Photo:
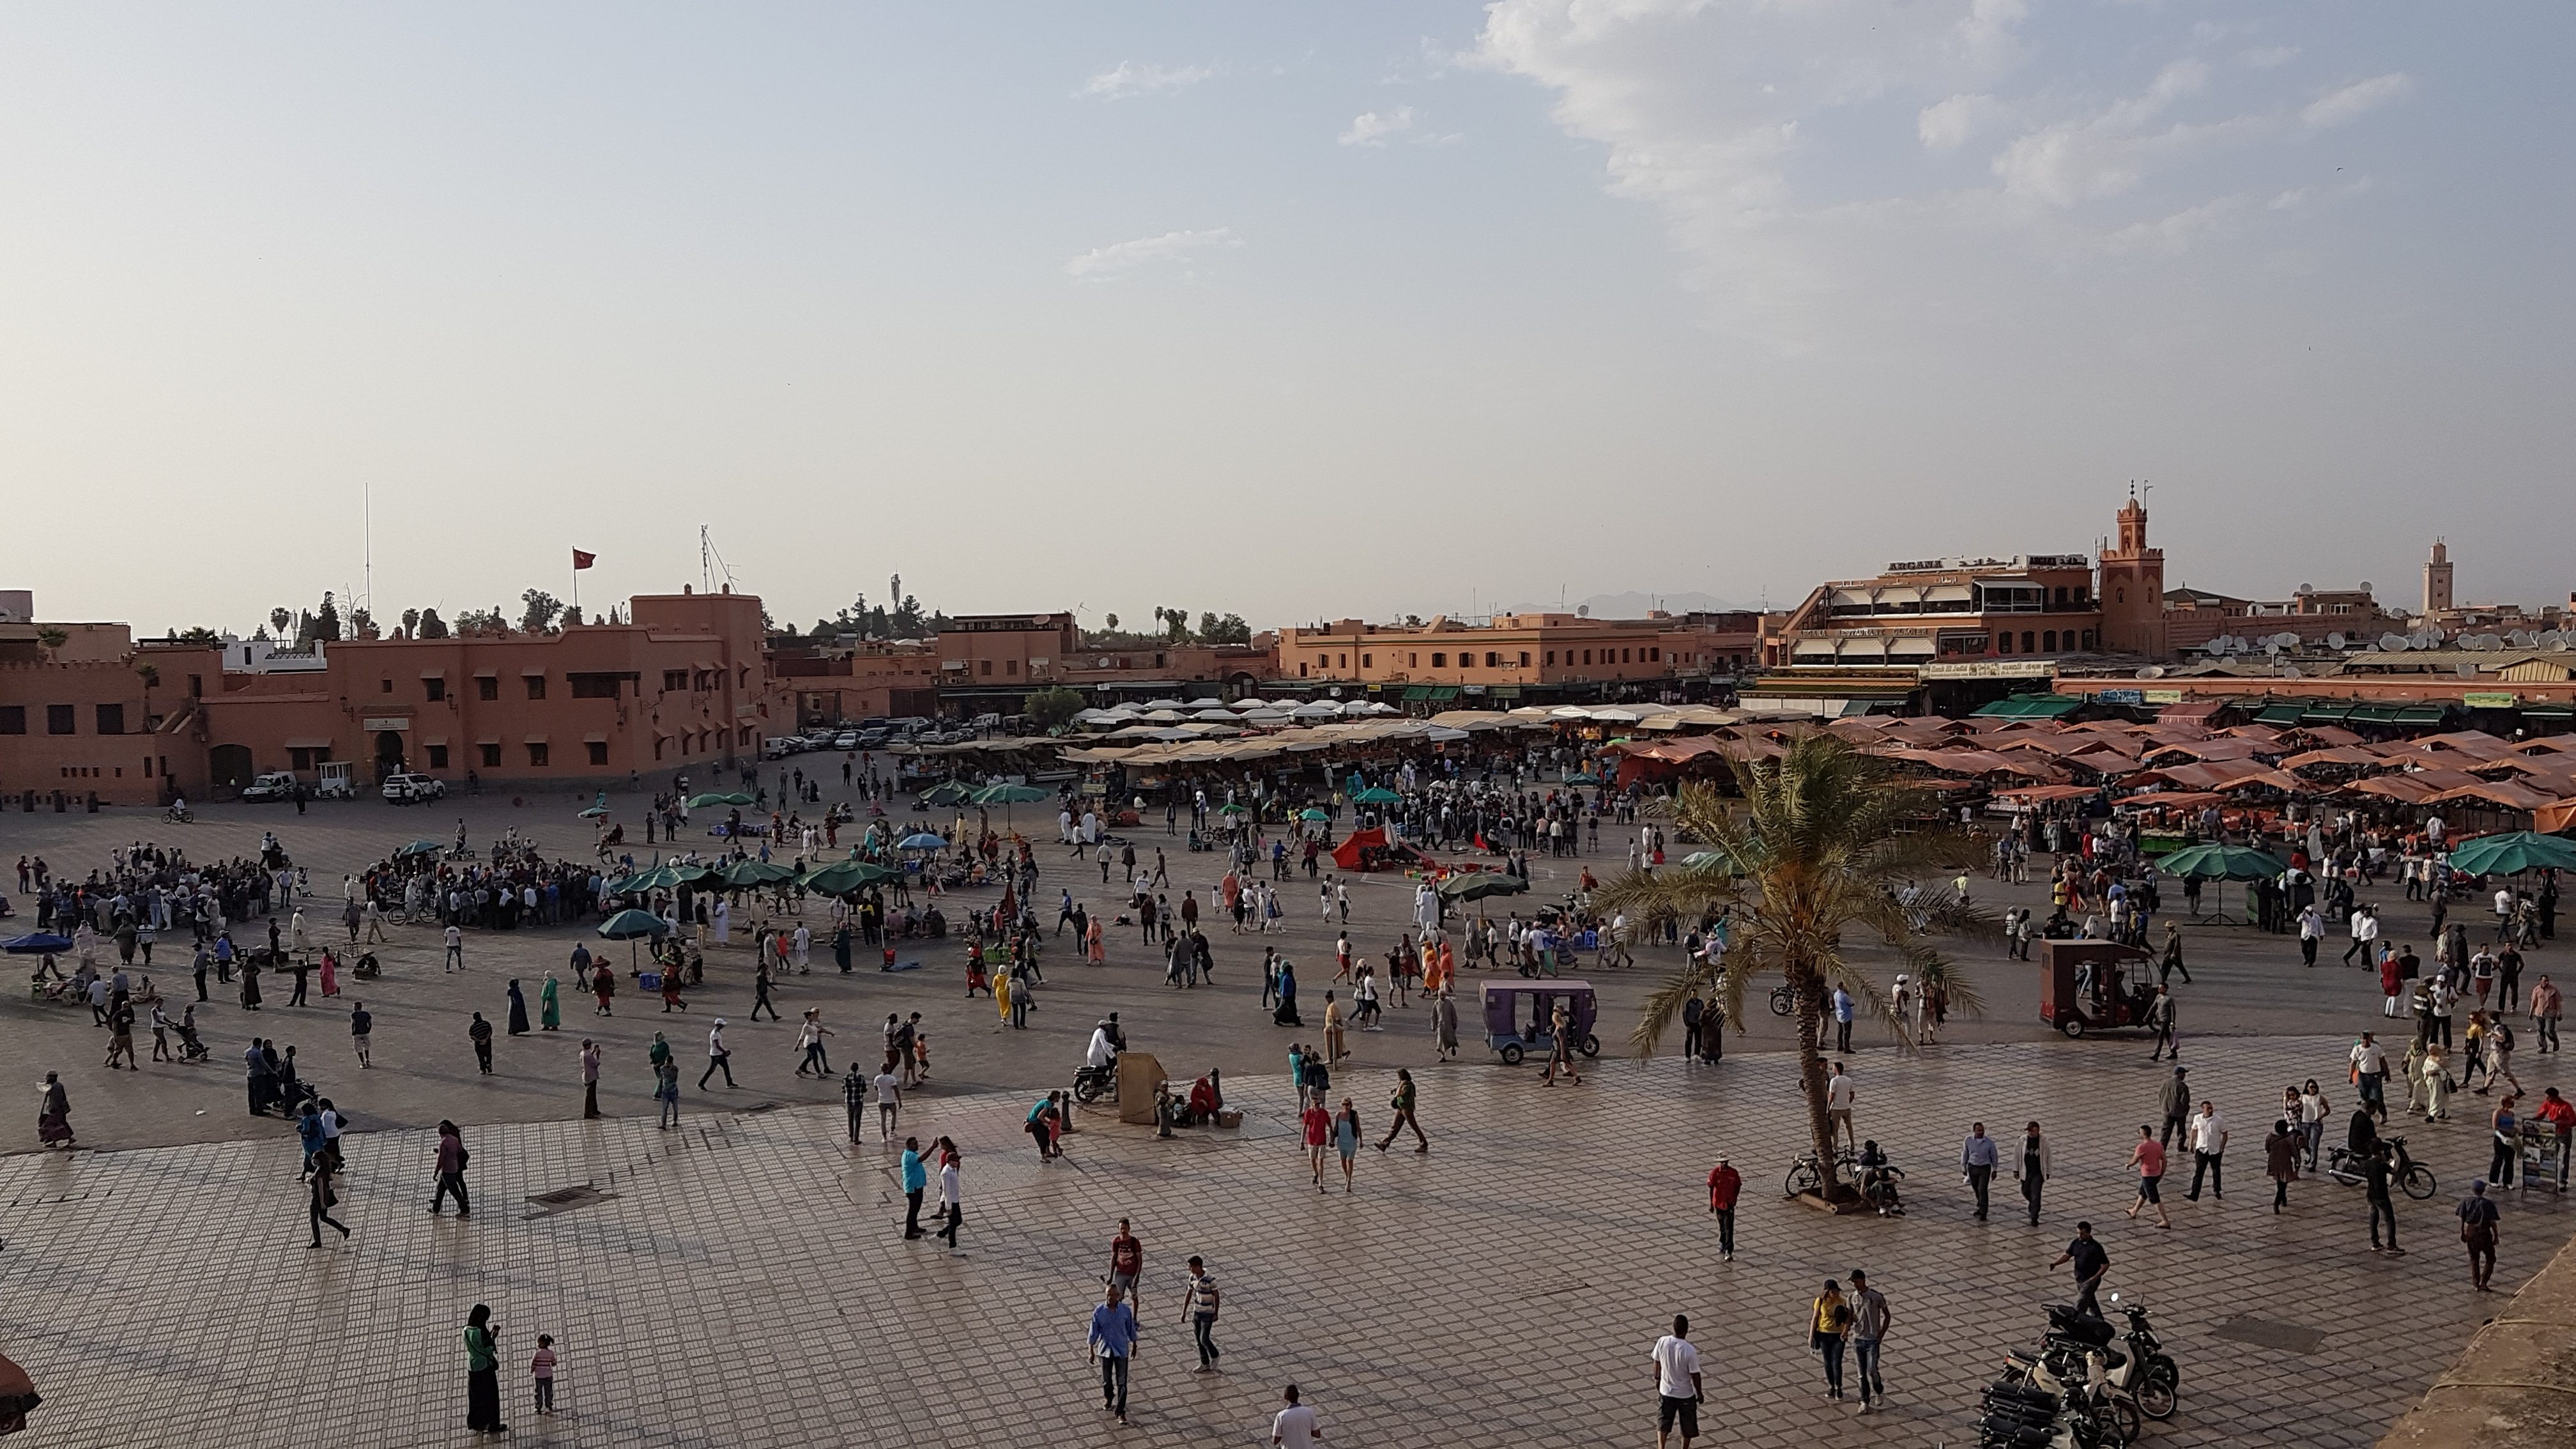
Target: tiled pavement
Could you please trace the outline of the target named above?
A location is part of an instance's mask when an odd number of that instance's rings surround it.
[[[1040,1166],[1017,1127],[1024,1096],[919,1097],[906,1129],[956,1135],[967,1148],[965,1257],[898,1240],[890,1154],[843,1142],[838,1108],[694,1116],[675,1134],[636,1118],[470,1128],[476,1219],[426,1215],[428,1138],[414,1131],[352,1138],[351,1243],[308,1252],[289,1142],[0,1159],[0,1341],[47,1393],[28,1446],[466,1444],[459,1325],[472,1302],[491,1302],[504,1337],[506,1401],[520,1442],[569,1445],[1260,1444],[1281,1382],[1304,1384],[1337,1445],[1645,1443],[1652,1426],[1646,1348],[1674,1310],[1690,1312],[1707,1364],[1716,1444],[1967,1443],[1977,1385],[2066,1292],[2052,1259],[2081,1215],[2098,1223],[2115,1258],[2110,1287],[2146,1297],[2185,1374],[2182,1412],[2148,1443],[2366,1445],[2402,1413],[2500,1299],[2469,1294],[2448,1207],[2486,1154],[2478,1122],[2410,1129],[2444,1191],[2399,1211],[2414,1254],[2398,1261],[2368,1255],[2359,1193],[2320,1179],[2295,1185],[2290,1215],[2271,1215],[2258,1146],[2282,1081],[2313,1074],[2341,1086],[2339,1040],[2251,1038],[2196,1043],[2193,1077],[2235,1120],[2230,1200],[2177,1207],[2170,1234],[2125,1221],[2127,1144],[2163,1076],[2134,1043],[1983,1045],[1857,1058],[1862,1126],[1915,1171],[1910,1217],[1833,1219],[1782,1200],[1775,1185],[1801,1134],[1787,1058],[1738,1055],[1720,1068],[1605,1063],[1579,1088],[1541,1089],[1534,1071],[1470,1063],[1420,1071],[1432,1155],[1363,1153],[1357,1196],[1308,1187],[1279,1080],[1235,1083],[1246,1129],[1161,1140],[1095,1116],[1065,1162]],[[1812,1289],[1857,1265],[1890,1294],[1892,1414],[1864,1419],[1826,1401],[1801,1328]],[[1116,1217],[1133,1216],[1150,1254],[1132,1428],[1103,1420],[1080,1339]],[[2034,1114],[2049,1125],[2059,1172],[2042,1229],[2021,1226],[2007,1185],[1993,1223],[1973,1223],[1949,1161],[1971,1116],[2004,1135]],[[1207,1255],[1227,1292],[1225,1375],[1198,1377],[1179,1314],[1181,1258]],[[2552,1196],[2508,1203],[2499,1287],[2518,1287],[2576,1222]],[[1721,1148],[1749,1177],[1736,1263],[1719,1264],[1699,1182]],[[525,1358],[542,1330],[563,1352],[560,1417],[525,1412]],[[2322,1346],[2304,1355],[2212,1336],[2238,1314],[2322,1330]],[[1381,1129],[1389,1074],[1367,1069],[1337,1083]],[[541,1215],[529,1196],[587,1182],[607,1199]]]

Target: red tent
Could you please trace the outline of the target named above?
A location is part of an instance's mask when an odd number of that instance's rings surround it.
[[[1368,871],[1434,864],[1430,858],[1408,846],[1391,844],[1385,831],[1379,827],[1353,832],[1334,848],[1332,856],[1337,866],[1344,871]]]

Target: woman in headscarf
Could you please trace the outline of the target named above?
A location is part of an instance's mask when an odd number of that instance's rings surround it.
[[[557,979],[555,973],[549,971],[541,985],[539,1015],[540,1029],[549,1032],[559,1030],[560,1016]]]
[[[512,1037],[527,1034],[530,1028],[525,1000],[519,981],[514,978],[507,982],[508,1010],[507,1031]]]
[[[48,1071],[42,1091],[37,1123],[40,1143],[47,1147],[71,1147],[76,1145],[73,1131],[68,1118],[69,1107],[67,1090],[60,1081],[57,1073]]]
[[[1087,954],[1091,964],[1097,966],[1105,964],[1105,938],[1100,915],[1096,913],[1091,916],[1086,935]]]
[[[470,1431],[499,1434],[508,1432],[501,1416],[498,1376],[497,1337],[490,1325],[491,1311],[487,1305],[478,1303],[470,1311],[464,1333],[468,1362],[468,1403],[467,1426]]]

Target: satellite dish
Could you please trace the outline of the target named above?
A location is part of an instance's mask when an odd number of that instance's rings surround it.
[[[2470,647],[2481,652],[2491,652],[2499,648],[2501,644],[2499,637],[2491,632],[2474,636],[2465,641]]]
[[[2300,636],[2292,632],[2284,632],[2274,636],[2275,641],[2283,648],[2296,648],[2301,642]]]
[[[2151,665],[2137,671],[2135,677],[2142,680],[2153,680],[2163,678],[2166,672],[2163,666]]]
[[[2548,630],[2539,635],[2539,646],[2555,650],[2567,647],[2567,637],[2563,630]]]
[[[2508,633],[2507,640],[2510,645],[2517,648],[2523,648],[2530,647],[2534,637],[2530,631],[2520,630],[2513,630]]]
[[[2346,638],[2340,631],[2330,633],[2325,640],[2326,646],[2329,650],[2340,651],[2346,647]]]
[[[2474,679],[2479,671],[2474,663],[2464,661],[2455,666],[2455,672],[2458,677]]]
[[[2302,671],[2295,665],[2285,665],[2281,671],[2281,677],[2294,679],[2302,676]]]
[[[2284,647],[2277,636],[2265,641],[2264,646],[2267,656],[2278,656]]]
[[[2411,648],[2412,641],[2405,636],[2391,633],[2381,635],[2379,646],[2383,651],[2394,652],[2401,652]]]

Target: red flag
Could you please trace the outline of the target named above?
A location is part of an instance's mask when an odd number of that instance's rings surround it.
[[[574,571],[583,570],[591,568],[595,561],[595,554],[575,549],[572,553]]]

